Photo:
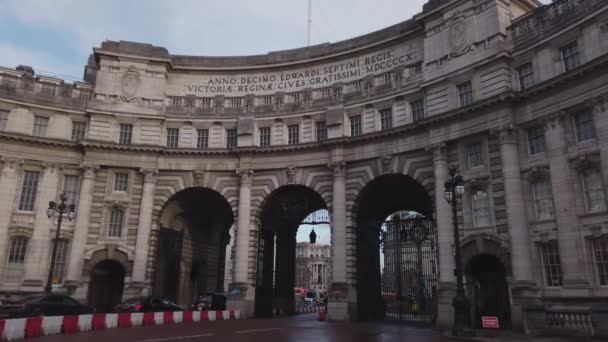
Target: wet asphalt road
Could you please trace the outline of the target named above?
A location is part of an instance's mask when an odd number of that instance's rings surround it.
[[[118,342],[126,341],[143,342],[187,342],[202,341],[206,342],[233,341],[252,342],[256,341],[267,342],[288,342],[292,341],[307,342],[350,341],[356,342],[369,341],[387,342],[398,341],[425,342],[446,342],[450,340],[440,338],[433,330],[412,327],[407,325],[386,323],[337,323],[320,322],[316,320],[317,314],[307,314],[286,318],[262,320],[258,319],[235,321],[224,321],[189,323],[184,323],[162,326],[114,329],[70,335],[61,335],[38,338],[34,341],[47,342],[55,341]]]

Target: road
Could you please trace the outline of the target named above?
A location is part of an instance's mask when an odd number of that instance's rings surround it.
[[[448,341],[441,338],[433,331],[399,324],[385,323],[346,323],[338,322],[334,323],[320,322],[316,320],[316,314],[305,314],[287,318],[270,319],[264,320],[258,319],[235,321],[225,321],[186,323],[162,326],[114,329],[63,336],[59,335],[40,338],[35,339],[39,342],[50,342],[54,341],[119,342],[125,341],[136,342],[193,342],[197,341],[208,342],[218,342],[233,341],[252,342],[256,341],[269,342],[316,342],[347,341],[360,342],[375,341],[390,342],[394,341],[423,342],[444,342]]]

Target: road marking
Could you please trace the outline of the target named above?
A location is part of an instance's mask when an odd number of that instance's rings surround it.
[[[270,328],[266,329],[257,329],[253,330],[237,331],[234,333],[238,334],[242,334],[256,332],[270,331],[279,330],[283,330],[280,328]]]
[[[159,339],[155,339],[139,340],[135,342],[154,342],[167,341],[184,339],[188,339],[200,337],[208,337],[216,335],[214,334],[201,334],[199,335],[193,335],[183,336],[171,337]]]

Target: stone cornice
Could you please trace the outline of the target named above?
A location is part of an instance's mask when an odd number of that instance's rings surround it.
[[[75,150],[81,148],[81,145],[72,141],[45,137],[46,138],[11,132],[0,132],[0,140],[4,139],[9,140],[46,145],[71,149]]]

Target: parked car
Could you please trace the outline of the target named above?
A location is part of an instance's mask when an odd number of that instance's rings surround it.
[[[198,297],[192,305],[192,311],[218,310],[226,310],[227,296],[223,294],[217,293],[211,293],[209,294],[205,294]]]
[[[17,299],[6,299],[1,301],[0,308],[0,318],[18,318],[36,316],[55,316],[70,315],[87,314],[95,312],[93,308],[82,304],[69,296],[54,294],[40,294],[22,297]]]
[[[130,298],[115,306],[114,311],[121,313],[124,312],[148,312],[179,311],[183,311],[183,308],[170,300],[165,298],[154,296],[149,296],[145,297],[134,297]]]

